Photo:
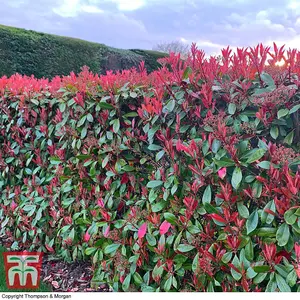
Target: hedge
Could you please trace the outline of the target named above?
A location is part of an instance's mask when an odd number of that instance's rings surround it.
[[[11,27],[0,25],[0,76],[6,75],[9,76],[15,73],[29,76],[33,75],[38,78],[47,77],[52,77],[56,75],[68,75],[71,71],[80,72],[81,67],[85,65],[89,67],[91,71],[102,74],[109,70],[128,69],[132,67],[137,67],[143,59],[148,71],[156,70],[159,66],[156,59],[166,56],[164,53],[140,50],[133,51],[117,49],[101,44],[86,41],[78,39],[47,34]]]
[[[0,78],[0,218],[1,224],[0,235],[12,240],[11,249],[37,250],[58,255],[69,261],[90,258],[95,266],[93,285],[107,283],[116,291],[217,291],[274,292],[300,291],[300,208],[299,137],[297,133],[300,102],[300,52],[296,50],[286,51],[274,44],[273,49],[261,45],[247,49],[237,49],[235,54],[228,48],[222,50],[222,59],[209,58],[193,44],[188,60],[183,61],[175,53],[163,59],[161,69],[148,74],[141,62],[140,68],[98,76],[85,69],[81,73],[47,80],[17,75]],[[281,59],[285,62],[283,66],[276,65]]]

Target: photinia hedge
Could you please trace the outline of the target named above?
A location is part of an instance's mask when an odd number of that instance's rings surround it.
[[[0,78],[0,203],[1,235],[12,241],[11,248],[34,250],[58,254],[68,261],[91,258],[95,269],[93,284],[107,283],[116,291],[258,291],[300,291],[300,192],[299,118],[300,98],[300,52],[295,49],[286,50],[274,44],[272,49],[261,44],[253,48],[223,49],[221,60],[214,57],[205,58],[205,53],[192,44],[190,56],[184,61],[174,53],[160,61],[162,68],[147,75],[143,63],[140,68],[115,73],[109,72],[104,76],[94,75],[85,68],[80,74],[39,80],[18,75]]]

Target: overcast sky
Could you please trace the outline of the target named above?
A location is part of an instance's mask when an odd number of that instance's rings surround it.
[[[151,49],[157,43],[162,41],[181,40],[189,44],[195,42],[209,54],[214,54],[223,47],[229,45],[234,47],[253,46],[261,42],[268,44],[274,41],[296,48],[300,46],[300,0],[0,0],[0,23],[7,25],[84,39],[101,43],[120,48],[132,48]]]

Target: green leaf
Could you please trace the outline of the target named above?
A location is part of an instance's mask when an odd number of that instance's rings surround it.
[[[274,212],[275,215],[276,208],[275,205],[274,200],[272,200],[268,202],[264,208],[261,214],[261,219],[262,223],[272,224],[270,223],[272,223],[274,219],[274,215],[268,213],[264,210],[268,209]]]
[[[270,132],[271,137],[276,140],[279,134],[279,131],[277,126],[272,126]]]
[[[119,130],[120,128],[120,120],[119,119],[115,119],[113,122],[113,130],[116,134]]]
[[[137,284],[139,286],[143,283],[143,279],[140,275],[140,274],[136,272],[137,273],[134,273],[133,277],[135,284]]]
[[[32,175],[32,170],[28,168],[25,168],[25,173],[28,175]]]
[[[164,156],[165,152],[166,151],[162,150],[156,154],[156,163],[158,161]]]
[[[77,125],[77,127],[81,127],[85,122],[87,117],[85,114],[78,122]]]
[[[108,155],[103,159],[102,164],[102,168],[105,168],[110,158],[110,156]]]
[[[30,101],[36,105],[39,105],[39,101],[35,99],[30,99]]]
[[[260,266],[254,266],[252,267],[255,272],[258,273],[266,273],[270,271],[270,266],[266,265],[262,265]]]
[[[151,234],[147,233],[146,235],[146,239],[150,246],[155,246],[156,245],[156,241],[155,236],[154,238]]]
[[[183,80],[184,80],[188,79],[189,75],[193,73],[192,69],[188,66],[185,70],[183,74]]]
[[[250,261],[252,261],[254,257],[254,247],[252,242],[251,239],[250,239],[245,248],[245,257]]]
[[[228,158],[221,158],[223,159],[219,160],[214,159],[214,162],[217,166],[222,167],[226,167],[235,166],[235,162],[232,160]]]
[[[258,284],[264,281],[265,278],[267,277],[268,273],[260,273],[254,278],[253,283],[257,285]]]
[[[267,150],[265,150],[261,148],[262,149],[257,149],[255,152],[250,155],[246,162],[247,163],[251,163],[256,161],[263,157],[266,151]]]
[[[263,228],[259,228],[256,232],[256,235],[260,237],[275,237],[276,235],[277,229],[275,228],[265,227],[261,227]]]
[[[300,217],[300,208],[299,208],[295,211],[295,215],[299,217]]]
[[[290,234],[289,227],[286,223],[282,223],[284,224],[281,224],[277,231],[276,236],[276,240],[278,241],[278,245],[282,247],[283,246],[285,246],[288,242]]]
[[[285,137],[283,142],[289,145],[291,145],[293,143],[294,135],[294,131],[292,131]]]
[[[268,161],[262,161],[256,165],[264,169],[270,169],[271,163]]]
[[[173,249],[176,251],[181,239],[182,235],[182,230],[177,236],[174,242]]]
[[[8,157],[10,158],[6,158],[5,161],[7,163],[9,163],[13,161],[14,159],[14,157]]]
[[[123,291],[127,291],[129,287],[131,279],[131,274],[129,273],[124,280],[122,284],[122,287]]]
[[[249,217],[246,222],[247,235],[252,232],[257,228],[258,222],[258,213],[256,209],[255,211],[253,211]]]
[[[274,81],[271,75],[265,72],[264,72],[260,74],[261,79],[269,86],[267,87],[276,88]]]
[[[86,137],[87,133],[87,127],[83,127],[85,128],[82,128],[81,135],[81,139],[84,139]]]
[[[233,115],[236,111],[236,107],[235,103],[230,103],[228,106],[228,111],[230,115]]]
[[[237,166],[234,170],[232,177],[231,183],[234,189],[238,189],[239,186],[242,180],[242,172],[240,168],[238,167]]]
[[[92,115],[90,114],[91,113],[87,114],[87,119],[89,122],[93,122],[93,120],[94,120]]]
[[[238,202],[237,205],[238,211],[240,216],[246,219],[248,219],[249,215],[249,211],[247,207],[240,202]]]
[[[173,276],[170,276],[166,281],[164,285],[164,289],[167,293],[170,289],[172,284],[173,278]]]
[[[290,288],[283,277],[280,275],[276,273],[275,275],[276,279],[276,282],[280,291],[283,292],[291,292],[291,289]]]
[[[205,202],[207,203],[204,203],[204,207],[207,212],[207,213],[212,214],[210,213],[214,213],[218,214],[219,212],[216,208],[209,203]]]
[[[292,225],[295,223],[298,218],[298,217],[295,213],[296,209],[289,209],[289,210],[285,212],[284,217],[285,220],[287,224]]]
[[[106,247],[104,250],[104,254],[110,254],[116,251],[121,245],[119,244],[111,244],[107,246]]]
[[[175,225],[177,224],[177,220],[176,216],[171,213],[167,213],[169,212],[165,213],[164,212],[164,217],[166,221],[168,221],[170,224]]]
[[[61,160],[57,157],[50,157],[50,163],[54,165],[60,164],[61,162]]]
[[[233,277],[236,281],[240,280],[242,278],[242,274],[241,273],[236,271],[232,268],[231,269],[231,273]],[[233,260],[232,261],[233,265],[238,269],[240,270],[240,262],[237,256],[238,255],[235,255]]]
[[[85,254],[89,256],[90,255],[91,255],[97,251],[97,248],[91,247],[87,248],[86,247]]]
[[[176,192],[178,188],[178,185],[176,184],[172,187],[171,192],[171,193],[173,196]]]
[[[277,113],[277,118],[279,119],[287,115],[288,113],[289,115],[289,110],[287,109],[280,109]]]
[[[147,185],[148,188],[155,188],[160,186],[163,185],[163,181],[159,180],[152,180],[154,181],[149,181]]]
[[[165,106],[168,111],[171,112],[174,110],[175,106],[176,103],[174,99],[170,100],[166,106]]]
[[[153,205],[152,206],[152,211],[154,212],[158,212],[165,208],[167,205],[168,204],[167,201],[161,201]]]
[[[131,171],[135,170],[135,167],[128,165],[126,165],[122,167],[123,170],[127,172],[131,172]]]
[[[199,253],[197,253],[193,260],[192,265],[192,271],[195,272],[196,272],[197,268],[198,268],[199,258]]]
[[[226,264],[231,260],[233,254],[231,253],[233,252],[229,252],[225,253],[222,257],[222,262]]]
[[[188,252],[194,249],[194,246],[189,245],[185,244],[179,244],[177,248],[178,251],[183,252]]]
[[[286,281],[288,285],[292,287],[296,284],[297,280],[297,274],[294,268],[288,275],[286,278]]]
[[[215,139],[214,138],[212,145],[212,149],[213,153],[217,153],[221,146],[221,142],[219,140]]]
[[[212,186],[208,185],[205,190],[203,194],[202,200],[203,204],[208,203],[212,202],[211,201],[212,194],[211,191],[211,187]]]
[[[114,107],[112,105],[105,102],[100,102],[99,101],[98,106],[104,109],[113,109]]]
[[[86,160],[92,157],[92,155],[86,154],[79,154],[81,155],[77,155],[76,158],[80,160]]]
[[[148,149],[152,151],[156,151],[162,149],[162,147],[158,145],[154,144],[152,144],[148,146]]]
[[[201,232],[200,228],[195,225],[189,225],[187,229],[189,233],[193,234],[197,234]]]
[[[255,277],[257,274],[253,269],[252,267],[248,267],[247,270],[246,274],[247,278],[251,279]]]
[[[131,112],[124,114],[125,119],[126,118],[133,117],[135,117],[139,115],[135,112]]]
[[[291,114],[295,112],[300,108],[300,104],[297,104],[297,105],[291,108],[289,112],[289,114]]]
[[[161,276],[163,272],[164,271],[163,266],[159,266],[159,268],[156,264],[155,267],[153,269],[152,275],[155,276]]]
[[[275,280],[276,279],[270,279],[268,283],[265,291],[268,292],[275,292],[277,288],[277,284]]]

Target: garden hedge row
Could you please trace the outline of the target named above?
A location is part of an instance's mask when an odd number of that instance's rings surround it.
[[[235,54],[228,48],[222,50],[222,61],[212,57],[205,59],[205,54],[192,45],[190,57],[185,61],[173,54],[161,61],[163,68],[148,75],[142,62],[137,70],[126,70],[117,73],[109,72],[105,75],[95,75],[84,68],[80,74],[39,80],[31,77],[17,75],[0,78],[0,236],[5,236],[12,249],[38,250],[59,255],[69,261],[90,258],[95,266],[94,285],[106,283],[117,291],[299,291],[300,267],[300,208],[299,137],[300,79],[300,52],[296,50],[285,50],[274,45],[273,49],[261,45],[247,49],[238,49]],[[285,64],[281,67],[276,64],[283,59]]]
[[[15,73],[18,73],[29,76],[33,74],[36,78],[48,77],[52,77],[56,75],[67,75],[72,71],[79,72],[81,67],[85,65],[89,67],[91,71],[102,74],[109,70],[128,69],[132,67],[137,67],[142,60],[145,61],[146,69],[150,71],[157,69],[159,66],[157,59],[166,56],[162,53],[153,51],[135,50],[134,51],[117,49],[101,44],[86,41],[78,39],[46,34],[33,31],[0,25],[0,76],[6,75],[9,76]]]

